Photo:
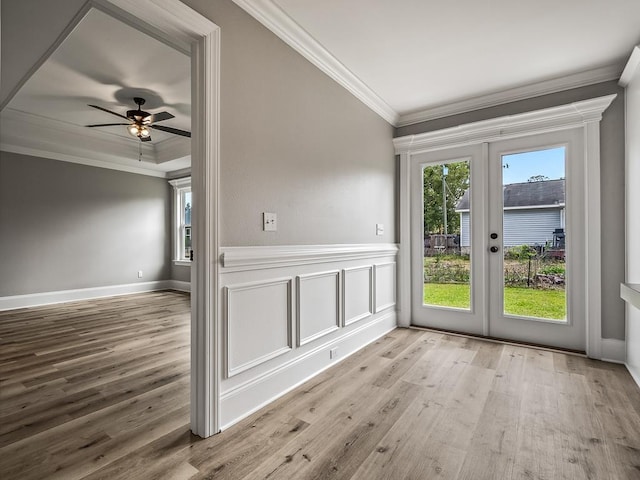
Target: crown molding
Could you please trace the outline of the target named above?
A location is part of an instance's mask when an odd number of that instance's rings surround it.
[[[159,142],[154,142],[154,159],[156,164],[161,164],[181,158],[190,157],[191,153],[191,142],[188,138],[180,136],[173,136]]]
[[[185,177],[173,179],[169,180],[169,184],[171,184],[174,189],[178,189],[187,187],[191,188],[191,177],[189,176],[190,177]]]
[[[57,120],[50,119],[8,108],[4,108],[0,115],[2,126],[0,130],[0,148],[5,151],[22,154],[47,158],[98,167],[163,178],[167,176],[166,168],[156,164],[157,146],[152,144],[139,145],[134,141],[118,135],[95,131]],[[138,147],[142,147],[142,161],[138,160]]]
[[[521,114],[500,117],[435,131],[395,138],[393,141],[396,154],[415,154],[431,150],[487,142],[519,136],[571,128],[598,121],[602,118],[602,114],[618,94],[613,94],[605,96]]]
[[[478,96],[451,103],[401,115],[396,126],[400,127],[449,116],[508,103],[594,84],[619,79],[622,71],[622,63],[616,63],[610,65],[573,74],[551,79],[501,91],[486,95]]]
[[[395,125],[399,118],[398,113],[393,109],[377,94],[343,64],[271,0],[232,0],[239,6],[327,75],[349,91],[353,95],[390,124]]]
[[[640,44],[639,46],[635,46],[625,67],[619,81],[619,86],[626,87],[630,83],[638,71],[638,67],[640,66]]]
[[[28,147],[0,142],[0,151],[14,153],[24,155],[61,161],[95,167],[154,177],[161,178],[166,178],[167,174],[163,171],[151,170],[134,166],[115,163],[111,161],[106,161],[93,159],[82,156],[77,156],[70,153],[54,152],[47,150],[42,150],[32,147]]]

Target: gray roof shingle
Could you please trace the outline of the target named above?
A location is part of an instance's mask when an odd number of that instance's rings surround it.
[[[515,207],[530,207],[554,205],[565,205],[565,179],[557,179],[555,180],[550,180],[509,184],[503,186],[503,192],[504,208]],[[456,210],[469,210],[469,189],[467,189],[456,205]]]

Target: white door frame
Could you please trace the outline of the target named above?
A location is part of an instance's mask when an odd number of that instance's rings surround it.
[[[600,181],[600,124],[602,114],[615,98],[615,94],[546,109],[472,123],[436,131],[402,137],[394,139],[395,153],[400,156],[400,215],[399,290],[399,326],[409,327],[411,323],[411,230],[410,171],[411,157],[420,153],[461,146],[478,144],[573,128],[584,128],[585,194],[584,201],[587,221],[584,225],[586,285],[584,296],[586,332],[585,340],[587,355],[593,358],[601,358],[602,352],[601,298]]]
[[[191,168],[192,190],[195,201],[192,216],[193,229],[194,261],[191,267],[191,410],[191,429],[196,436],[207,437],[219,432],[220,334],[220,322],[218,313],[219,257],[219,141],[220,27],[177,0],[91,0],[76,17],[76,25],[91,8],[97,8],[124,22],[129,24],[189,55],[191,59]]]

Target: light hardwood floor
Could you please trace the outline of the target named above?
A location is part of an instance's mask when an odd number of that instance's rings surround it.
[[[219,435],[203,440],[189,434],[189,296],[173,292],[158,292],[0,313],[0,479],[15,479],[339,479],[640,479],[640,391],[623,367],[570,355],[427,331],[398,329]]]

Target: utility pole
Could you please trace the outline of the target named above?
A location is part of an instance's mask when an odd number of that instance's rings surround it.
[[[448,232],[447,217],[447,204],[446,199],[447,201],[446,188],[446,177],[448,173],[448,167],[445,165],[443,165],[443,175],[442,179],[443,193],[443,217],[444,223],[445,245],[445,250],[448,245],[447,237]]]

